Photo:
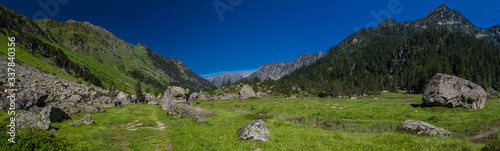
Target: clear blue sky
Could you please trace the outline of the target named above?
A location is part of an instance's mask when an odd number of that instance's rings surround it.
[[[458,10],[474,24],[479,27],[488,28],[496,24],[500,24],[500,1],[496,0],[477,1],[465,0],[381,0],[371,1],[349,0],[338,1],[326,0],[294,0],[290,1],[246,0],[218,0],[219,9],[233,10],[222,13],[222,21],[213,4],[216,0],[143,0],[139,1],[127,0],[116,1],[106,0],[39,0],[43,2],[56,2],[59,9],[56,13],[51,13],[38,4],[38,0],[2,0],[0,4],[31,18],[35,17],[35,13],[40,12],[50,18],[62,21],[73,19],[79,21],[88,21],[94,24],[105,28],[120,38],[132,44],[143,43],[153,50],[166,57],[173,57],[182,61],[196,73],[205,77],[214,73],[255,70],[261,65],[280,61],[292,61],[302,54],[309,53],[325,52],[332,46],[337,44],[358,29],[363,28],[371,22],[380,23],[370,12],[389,11],[388,4],[396,5],[396,13],[391,12],[391,16],[398,22],[412,20],[425,16],[429,10],[433,9],[444,3],[452,9]],[[53,10],[56,8],[50,5],[49,9]],[[381,15],[382,19],[388,18]]]

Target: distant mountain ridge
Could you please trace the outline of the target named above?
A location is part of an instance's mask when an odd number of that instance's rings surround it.
[[[297,69],[315,62],[326,55],[326,53],[324,53],[320,51],[320,52],[313,54],[309,54],[307,53],[302,55],[295,60],[294,61],[286,62],[281,61],[277,63],[268,63],[264,65],[261,65],[258,70],[249,76],[248,78],[251,79],[254,77],[258,77],[262,81],[266,79],[270,78],[274,80],[278,80],[284,76],[289,74]]]
[[[238,81],[251,75],[254,72],[249,71],[247,72],[233,73],[227,72],[221,75],[218,75],[206,78],[209,81],[213,84],[217,86],[219,88],[226,84],[229,80],[233,83],[238,82]]]
[[[146,91],[152,91],[157,88],[160,91],[170,85],[180,86],[194,90],[208,90],[212,84],[208,81],[195,73],[179,60],[172,58],[166,58],[151,50],[143,44],[133,45],[118,38],[112,33],[105,29],[87,22],[82,22],[71,20],[61,22],[50,19],[42,19],[34,20],[13,11],[4,6],[0,5],[0,38],[11,37],[16,37],[18,45],[18,60],[25,63],[31,64],[35,67],[56,74],[57,76],[85,81],[89,83],[111,89],[114,88],[130,93],[134,93],[134,87],[139,80]],[[60,73],[62,71],[67,73]]]

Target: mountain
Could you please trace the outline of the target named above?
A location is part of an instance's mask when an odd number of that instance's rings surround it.
[[[450,9],[444,4],[429,12],[426,16],[415,21],[397,22],[390,18],[385,21],[375,28],[365,28],[351,35],[337,45],[329,49],[326,56],[306,67],[298,69],[281,79],[281,91],[287,94],[287,89],[296,85],[312,94],[342,95],[363,94],[374,91],[403,89],[411,93],[422,93],[429,79],[437,73],[444,73],[458,76],[467,79],[480,85],[485,88],[492,87],[498,90],[500,83],[500,54],[500,27],[496,25],[488,29],[479,28],[474,25],[458,11]]]
[[[227,72],[221,75],[218,75],[206,78],[209,81],[213,84],[217,86],[217,88],[219,88],[226,84],[229,81],[231,81],[231,83],[237,82],[238,81],[249,76],[249,75],[253,73],[254,72],[249,71],[248,72],[234,73]]]
[[[312,54],[304,54],[297,58],[296,60],[288,62],[283,62],[281,61],[277,63],[268,63],[264,65],[261,65],[258,70],[249,76],[248,78],[251,79],[254,77],[258,77],[262,81],[266,79],[270,78],[274,80],[277,80],[286,75],[287,75],[297,69],[310,64],[325,56],[326,54],[322,52],[318,52],[320,53]]]
[[[114,88],[134,94],[133,88],[139,80],[147,92],[160,91],[164,90],[168,85],[173,85],[185,87],[194,90],[208,90],[212,84],[208,81],[190,70],[187,66],[177,59],[171,58],[166,58],[153,51],[143,44],[132,45],[118,38],[113,34],[104,28],[94,25],[88,22],[82,22],[71,20],[61,22],[50,19],[46,19],[34,20],[17,13],[5,7],[0,5],[0,39],[4,40],[8,37],[15,37],[19,48],[16,49],[16,59],[24,63],[40,69],[45,72],[52,73],[62,78],[67,78],[77,81],[91,84],[105,88],[114,89]],[[2,55],[7,52],[2,50]]]

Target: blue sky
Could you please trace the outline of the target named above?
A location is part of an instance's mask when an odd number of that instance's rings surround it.
[[[308,0],[278,1],[254,0],[162,0],[155,1],[149,0],[136,1],[130,0],[113,1],[109,0],[41,0],[37,1],[29,0],[8,0],[0,2],[0,4],[31,18],[47,17],[61,21],[72,19],[79,21],[88,21],[94,24],[105,28],[120,38],[132,44],[143,43],[153,50],[166,57],[173,57],[180,60],[196,73],[205,77],[212,74],[227,72],[238,72],[258,69],[261,64],[283,61],[292,61],[302,54],[324,52],[358,30],[388,17],[384,15],[376,16],[382,12],[389,12],[390,16],[399,22],[417,19],[426,15],[428,11],[433,9],[444,3],[452,9],[458,10],[474,24],[479,27],[487,28],[500,23],[500,1],[496,0],[477,1],[453,0],[378,0],[374,1],[346,0],[339,1],[323,0],[312,1]],[[43,5],[39,5],[39,1],[46,4],[52,4],[47,11]],[[227,10],[223,13],[217,13],[214,3],[218,6],[219,10]]]

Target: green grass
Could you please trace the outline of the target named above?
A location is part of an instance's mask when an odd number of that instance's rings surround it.
[[[467,137],[496,126],[500,125],[500,99],[486,101],[485,108],[480,110],[472,110],[460,108],[429,107],[425,108],[419,107],[421,95],[390,94],[377,95],[378,99],[368,98],[355,100],[347,99],[327,99],[287,100],[282,97],[268,97],[263,99],[249,100],[244,101],[238,100],[199,102],[198,106],[215,112],[216,116],[204,117],[209,122],[203,123],[197,123],[193,118],[170,115],[165,115],[159,106],[143,104],[132,105],[119,108],[108,108],[105,113],[91,113],[96,124],[73,126],[69,126],[70,120],[59,123],[53,123],[52,127],[58,129],[58,134],[87,146],[91,150],[153,150],[157,149],[166,150],[246,150],[250,149],[275,150],[480,150],[486,144],[475,144]],[[397,125],[407,119],[420,120],[451,131],[453,135],[449,137],[420,136],[394,131]],[[246,141],[237,139],[236,131],[244,124],[256,119],[264,119],[271,134],[270,141],[266,142]],[[143,123],[143,126],[159,127],[156,122],[164,123],[166,127],[165,131],[154,129],[139,128],[136,132],[126,130],[127,126]],[[73,117],[73,121],[79,119],[85,114],[79,114]],[[5,120],[5,112],[0,112],[0,117]],[[332,106],[338,107],[332,110]]]

